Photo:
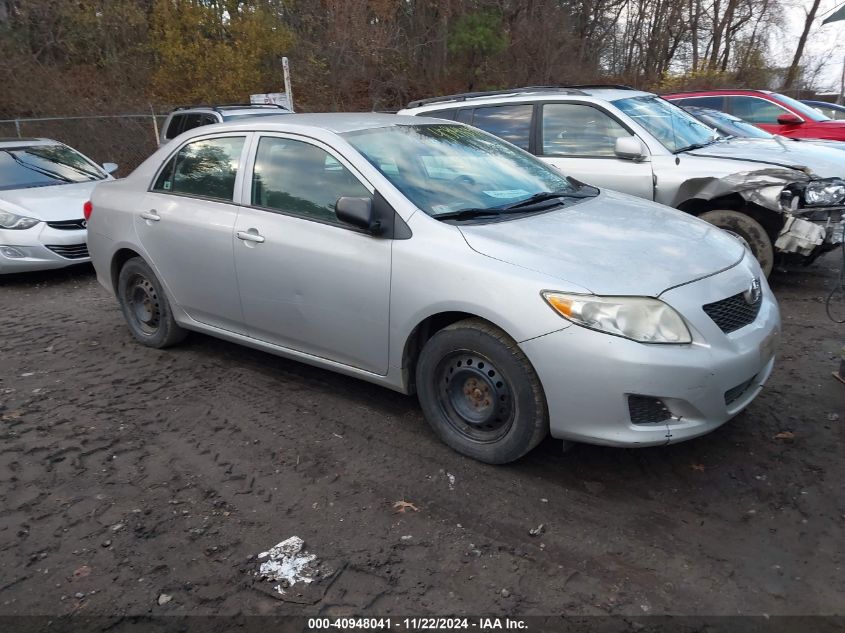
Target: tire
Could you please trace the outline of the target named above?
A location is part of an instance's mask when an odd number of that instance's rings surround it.
[[[188,333],[175,322],[168,300],[162,287],[149,265],[139,256],[126,261],[119,273],[117,287],[117,296],[125,319],[134,338],[143,345],[155,348],[165,348],[176,344],[184,339]]]
[[[774,263],[774,248],[772,240],[762,225],[751,217],[741,212],[729,210],[712,210],[704,213],[697,217],[718,227],[737,234],[745,240],[759,263],[766,277],[770,276]]]
[[[426,343],[418,359],[416,370],[417,391],[421,407],[427,420],[442,441],[458,452],[485,463],[502,464],[516,460],[530,451],[547,435],[549,428],[548,413],[543,389],[533,368],[514,340],[498,328],[480,319],[468,319],[453,324],[435,333]]]

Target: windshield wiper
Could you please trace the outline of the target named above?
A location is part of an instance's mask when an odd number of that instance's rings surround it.
[[[523,200],[500,208],[504,211],[523,210],[527,207],[533,207],[542,205],[542,208],[555,205],[548,205],[542,204],[548,202],[555,201],[555,204],[565,204],[560,198],[569,198],[580,199],[594,197],[598,193],[596,189],[585,185],[578,190],[561,190],[550,192],[540,192],[529,197]],[[582,192],[580,189],[586,189]]]
[[[718,141],[720,139],[714,139],[704,143],[694,143],[684,147],[678,149],[673,152],[673,154],[677,154],[682,152],[689,151],[706,147]]]
[[[501,210],[496,208],[489,209],[475,208],[468,208],[460,210],[442,213],[432,215],[433,218],[438,220],[451,219],[456,219],[461,220],[482,217],[497,216],[501,214]]]
[[[54,179],[68,183],[73,183],[73,180],[67,177],[52,171],[27,162],[22,159],[10,150],[0,150],[6,153],[17,163],[24,168]]]

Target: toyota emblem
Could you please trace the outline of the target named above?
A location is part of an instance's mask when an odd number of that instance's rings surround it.
[[[762,293],[761,286],[759,278],[754,277],[752,280],[749,288],[743,294],[745,301],[750,305],[754,305],[760,300]]]

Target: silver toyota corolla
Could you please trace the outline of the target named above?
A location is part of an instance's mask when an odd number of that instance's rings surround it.
[[[547,433],[564,440],[619,446],[656,446],[699,436],[723,424],[753,401],[772,371],[780,321],[777,304],[755,259],[735,238],[714,226],[653,202],[600,190],[567,178],[524,151],[472,127],[432,119],[372,114],[319,114],[257,119],[202,127],[182,135],[155,153],[127,178],[96,186],[89,226],[89,247],[100,282],[116,295],[133,336],[146,346],[167,347],[195,330],[418,395],[425,416],[441,438],[459,452],[489,463],[511,462],[532,449]]]

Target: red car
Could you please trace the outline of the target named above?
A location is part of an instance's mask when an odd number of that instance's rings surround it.
[[[832,120],[814,108],[787,96],[769,91],[734,89],[691,92],[667,94],[664,98],[682,106],[696,106],[724,111],[755,125],[771,133],[789,137],[845,141],[845,120]]]

